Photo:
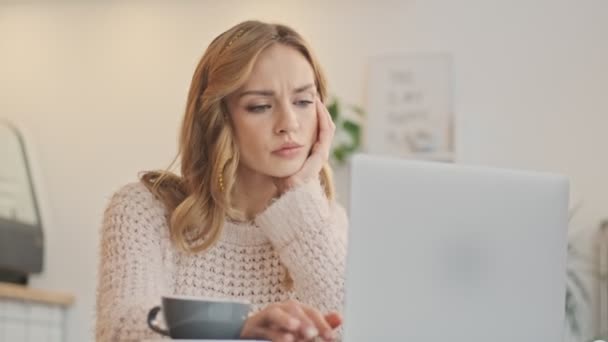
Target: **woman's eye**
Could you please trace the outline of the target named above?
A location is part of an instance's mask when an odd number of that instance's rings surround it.
[[[269,105],[258,105],[256,106],[248,106],[247,109],[249,112],[256,113],[261,113],[268,109],[272,107]]]
[[[312,104],[313,104],[313,102],[308,100],[299,100],[301,101],[296,101],[296,105],[300,107],[307,107]]]

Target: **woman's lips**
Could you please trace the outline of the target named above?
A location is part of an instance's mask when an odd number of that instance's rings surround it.
[[[301,151],[303,148],[303,146],[287,146],[282,148],[281,148],[272,152],[272,154],[281,157],[285,158],[289,158],[297,156]]]

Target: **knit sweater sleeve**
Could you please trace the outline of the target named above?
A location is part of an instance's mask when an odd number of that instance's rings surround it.
[[[265,233],[278,252],[282,263],[286,266],[294,282],[294,289],[299,300],[316,308],[325,313],[332,311],[342,312],[344,292],[345,262],[347,239],[347,216],[344,209],[337,202],[328,200],[318,179],[314,179],[285,193],[256,218],[256,222]]]
[[[115,193],[104,212],[100,243],[96,313],[96,341],[137,341],[148,338],[158,339],[160,336],[149,329],[146,322],[148,310],[160,303],[160,296],[168,292],[163,275],[161,246],[162,208],[157,207],[152,194],[140,184],[128,185]]]

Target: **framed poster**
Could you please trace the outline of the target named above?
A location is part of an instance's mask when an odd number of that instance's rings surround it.
[[[452,102],[451,57],[446,54],[433,54],[431,55],[416,55],[384,57],[373,58],[370,64],[367,95],[367,118],[364,142],[366,151],[375,154],[381,154],[407,158],[453,161],[454,156],[453,143],[453,117]]]

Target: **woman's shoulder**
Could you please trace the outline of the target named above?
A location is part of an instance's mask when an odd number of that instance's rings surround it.
[[[112,193],[105,209],[105,216],[119,216],[123,218],[135,217],[139,216],[148,220],[159,218],[165,219],[166,213],[166,209],[163,203],[140,181],[136,181],[122,185]]]
[[[128,251],[141,251],[150,248],[157,248],[161,246],[164,240],[168,238],[168,225],[163,204],[149,191],[145,185],[139,182],[133,182],[122,185],[112,193],[103,212],[100,234],[102,253],[118,253],[115,255],[122,255]]]

